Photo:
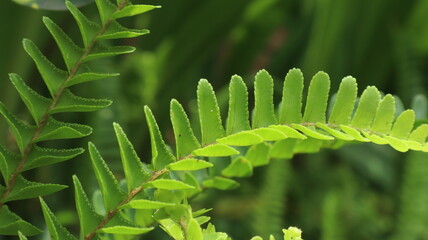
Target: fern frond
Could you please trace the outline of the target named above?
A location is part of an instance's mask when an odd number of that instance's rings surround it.
[[[199,82],[197,90],[198,108],[202,137],[198,140],[194,135],[187,116],[180,104],[175,100],[171,100],[171,117],[176,143],[175,154],[166,146],[151,110],[146,105],[145,112],[151,137],[152,151],[152,158],[149,164],[142,163],[136,154],[132,145],[118,124],[114,124],[119,146],[128,191],[124,193],[119,189],[117,181],[93,145],[89,145],[91,157],[107,212],[103,215],[97,214],[88,200],[76,177],[74,178],[76,190],[76,202],[81,222],[81,238],[86,240],[99,238],[102,234],[126,234],[125,230],[130,228],[129,234],[148,231],[153,227],[155,221],[171,236],[176,239],[182,239],[186,236],[200,236],[201,226],[208,219],[193,212],[187,202],[187,198],[199,192],[204,188],[232,189],[239,185],[232,177],[246,177],[251,175],[254,167],[268,164],[271,158],[291,158],[294,154],[302,152],[315,152],[322,148],[336,148],[346,143],[361,142],[373,142],[379,144],[388,144],[400,151],[415,150],[428,152],[427,141],[428,129],[426,123],[413,130],[414,114],[412,110],[403,111],[394,121],[395,108],[393,99],[390,94],[383,97],[375,87],[368,87],[363,93],[355,110],[354,106],[357,98],[357,88],[355,79],[347,77],[342,81],[330,116],[326,115],[328,95],[330,84],[328,74],[321,72],[315,75],[310,84],[304,112],[301,112],[302,106],[303,74],[297,69],[291,69],[285,80],[282,101],[278,107],[279,113],[277,117],[273,100],[273,79],[264,69],[256,75],[255,90],[255,107],[251,125],[249,118],[247,88],[240,77],[233,75],[230,86],[229,114],[224,127],[220,115],[220,111],[212,86],[204,78]],[[120,222],[115,218],[124,217],[134,222],[139,214],[153,220],[144,222],[141,226],[132,226],[128,223]],[[57,231],[55,225],[49,231]],[[132,213],[122,209],[133,209]],[[199,219],[196,225],[194,219]]]
[[[21,173],[30,169],[65,161],[82,153],[84,149],[64,149],[58,150],[39,147],[38,142],[50,140],[80,138],[91,134],[92,128],[85,125],[61,122],[54,118],[55,114],[67,112],[89,112],[107,107],[111,104],[111,100],[83,98],[72,93],[68,87],[90,81],[119,75],[115,73],[96,73],[89,70],[87,63],[95,59],[133,52],[135,48],[126,46],[107,47],[101,40],[106,39],[129,38],[147,34],[148,30],[139,30],[127,29],[117,22],[117,19],[137,15],[157,8],[157,6],[145,5],[133,5],[129,0],[124,0],[113,3],[108,0],[96,0],[97,7],[101,18],[101,24],[90,21],[70,2],[66,2],[67,7],[74,17],[81,32],[84,46],[80,47],[57,25],[47,17],[43,18],[43,22],[57,43],[65,64],[66,70],[61,69],[47,59],[34,43],[30,40],[24,38],[23,45],[25,50],[33,60],[50,94],[50,97],[43,97],[25,84],[24,80],[16,74],[10,74],[10,79],[29,111],[34,121],[33,125],[24,123],[7,110],[5,106],[0,103],[0,113],[5,119],[9,125],[15,138],[20,154],[13,153],[0,145],[0,169],[6,186],[0,186],[0,211],[4,214],[0,214],[0,235],[17,235],[18,231],[25,235],[32,235],[39,234],[39,230],[10,212],[5,204],[6,202],[37,197],[61,190],[66,186],[31,182],[23,178]],[[98,176],[106,182],[109,178],[99,161],[94,163],[94,167],[98,170]],[[113,197],[105,203],[115,203]],[[51,216],[44,206],[46,216]],[[104,195],[109,188],[103,188]],[[117,196],[116,192],[108,196]],[[114,206],[105,205],[108,209]]]

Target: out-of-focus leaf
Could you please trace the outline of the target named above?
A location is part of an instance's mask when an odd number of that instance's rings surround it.
[[[61,0],[12,0],[12,1],[25,6],[31,7],[35,9],[56,10],[65,10],[67,9],[65,3],[65,1]],[[95,0],[68,0],[71,2],[75,5],[79,7],[90,3],[94,1]]]

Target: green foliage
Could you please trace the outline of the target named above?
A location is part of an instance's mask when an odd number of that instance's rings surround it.
[[[390,145],[401,152],[410,149],[427,152],[426,138],[428,126],[418,119],[420,112],[402,111],[391,95],[383,95],[374,87],[367,88],[358,100],[356,81],[352,77],[345,77],[332,104],[327,104],[330,83],[327,73],[317,73],[309,87],[307,100],[303,100],[303,74],[297,68],[287,74],[281,103],[274,106],[275,92],[273,77],[263,70],[255,76],[255,108],[249,111],[247,87],[238,75],[232,78],[229,92],[229,113],[224,126],[221,115],[225,100],[219,90],[218,101],[209,82],[201,81],[198,87],[198,110],[201,129],[192,127],[182,105],[175,100],[171,101],[170,112],[175,141],[175,151],[162,139],[164,117],[157,113],[158,123],[148,107],[143,108],[149,127],[152,157],[150,161],[141,162],[130,142],[119,125],[115,125],[125,179],[119,183],[114,174],[118,167],[114,163],[107,165],[92,142],[88,146],[91,161],[100,190],[94,193],[92,205],[77,176],[74,179],[76,202],[81,227],[80,239],[129,239],[152,230],[157,224],[175,239],[230,239],[227,234],[216,231],[211,223],[205,228],[202,225],[210,220],[205,210],[193,211],[189,203],[203,188],[232,189],[240,184],[231,177],[248,177],[254,173],[255,167],[269,164],[271,158],[291,158],[296,152],[319,152],[321,148],[338,148],[347,143],[373,142],[381,145]],[[83,112],[105,108],[112,103],[110,101],[78,97],[66,88],[82,83],[117,75],[117,74],[90,72],[85,65],[96,59],[135,51],[133,47],[98,45],[85,53],[96,40],[130,37],[147,33],[144,30],[125,30],[112,19],[136,15],[155,8],[155,6],[129,4],[116,12],[117,6],[105,1],[96,1],[100,10],[101,25],[89,20],[80,11],[68,2],[68,8],[77,19],[82,34],[84,48],[78,46],[49,17],[42,20],[59,46],[67,71],[55,68],[29,39],[24,41],[24,47],[35,61],[52,97],[47,99],[28,87],[18,75],[12,74],[9,77],[30,112],[36,126],[26,126],[2,105],[1,110],[14,135],[19,155],[1,146],[0,168],[6,184],[14,178],[15,169],[19,168],[28,145],[34,143],[21,172],[73,158],[83,152],[83,149],[60,150],[44,148],[46,140],[80,138],[91,133],[91,128],[76,124],[66,124],[52,119],[44,119],[46,114],[53,115],[62,112]],[[193,26],[178,34],[178,52],[168,40],[163,40],[159,51],[149,54],[156,60],[151,62],[144,56],[145,62],[142,68],[155,87],[147,86],[145,92],[159,91],[166,86],[174,90],[174,84],[184,84],[183,79],[194,79],[191,74],[192,67],[183,68],[188,62],[204,62],[204,52],[214,47],[202,40],[213,38],[211,33],[216,28],[223,28],[221,23],[214,23],[208,29],[203,19],[211,19],[207,13],[213,12],[213,3],[200,3],[203,6],[196,11],[201,16],[192,18],[206,30],[194,35],[196,44],[187,44]],[[258,214],[261,222],[273,216],[273,225],[253,229],[264,233],[263,236],[281,229],[282,216],[274,216],[275,210],[281,209],[284,203],[284,186],[288,184],[275,184],[282,181],[280,171],[288,161],[279,160],[269,166],[271,173],[261,187],[261,209],[266,215]],[[245,12],[245,23],[233,32],[233,41],[241,42],[242,36],[253,32],[245,28],[257,22],[256,28],[264,28],[271,20],[259,24],[257,16],[268,16],[268,20],[279,11],[271,11],[275,14],[262,14],[277,7],[276,1],[256,1],[243,11],[247,3],[240,2],[228,3],[228,10],[224,11],[224,22],[233,27],[230,20],[234,9]],[[420,162],[409,167],[402,193],[402,214],[398,221],[402,227],[396,234],[399,239],[409,231],[422,235],[419,225],[413,229],[407,224],[415,210],[408,206],[419,204],[405,197],[410,195],[425,199],[422,191],[416,187],[421,186],[411,179],[417,176],[415,169],[423,162]],[[5,202],[23,198],[32,198],[64,188],[66,186],[29,182],[20,175],[16,176],[15,187],[5,199]],[[326,197],[322,208],[323,237],[337,236],[337,229],[330,227],[338,222],[337,201],[335,197]],[[77,239],[68,233],[41,199],[42,208],[52,239]],[[5,211],[0,220],[6,219],[7,226],[0,226],[8,234],[17,234],[18,229],[27,235],[33,234],[31,226],[12,213]],[[316,12],[316,22],[327,23],[331,20],[335,23],[327,36],[339,35],[337,13],[331,17],[329,11]],[[320,48],[312,43],[323,35],[314,31],[314,36],[308,37],[309,48],[306,61],[328,60],[328,54],[313,55],[311,49]],[[168,69],[168,74],[177,78],[177,83],[164,84],[162,87],[163,76],[157,76],[155,72]],[[284,239],[301,239],[301,232],[295,228],[284,231]],[[184,61],[172,61],[172,71],[157,62],[167,61],[174,54]],[[76,65],[81,61],[82,67],[70,80],[68,78]],[[35,139],[29,132],[40,128],[42,122],[45,126]],[[251,62],[251,58],[239,52],[231,54]],[[199,46],[198,54],[192,54],[190,45]],[[334,46],[331,41],[321,41],[327,43],[326,52]],[[306,3],[305,10],[312,10],[313,3]],[[123,110],[128,115],[139,114],[128,109]],[[110,147],[102,145],[101,151],[108,161],[104,150]],[[424,222],[421,210],[418,223]],[[162,104],[166,97],[159,100],[159,107],[167,104]],[[386,68],[376,65],[376,72]],[[196,138],[194,133],[202,133],[202,138]],[[316,69],[315,63],[305,67]],[[19,239],[27,239],[20,231]],[[134,135],[138,134],[136,128],[131,128]],[[155,99],[156,93],[150,93],[151,99]],[[409,24],[418,24],[414,18]],[[111,28],[104,29],[103,26],[110,24]],[[254,42],[261,41],[255,35]],[[61,78],[65,83],[61,84],[57,80]],[[175,21],[187,26],[184,21]],[[424,12],[419,10],[420,19]],[[343,11],[344,4],[338,4]],[[6,189],[0,186],[0,193]],[[411,195],[409,189],[416,189]],[[55,102],[60,91],[61,97]],[[366,74],[378,77],[371,72]],[[158,70],[146,70],[153,67]],[[417,102],[423,106],[423,100]]]
[[[201,225],[210,219],[193,212],[187,200],[205,188],[230,189],[237,187],[238,183],[229,178],[251,176],[254,167],[268,164],[270,159],[283,149],[288,158],[299,152],[316,152],[323,148],[337,148],[345,143],[368,142],[387,144],[400,151],[414,150],[427,151],[426,139],[428,132],[424,130],[427,125],[423,124],[413,130],[414,114],[413,110],[407,110],[400,114],[388,130],[381,132],[374,131],[372,126],[382,126],[389,125],[390,117],[381,103],[380,91],[373,87],[369,87],[363,92],[355,112],[348,109],[355,102],[356,94],[348,94],[349,91],[356,93],[355,79],[345,78],[339,90],[333,110],[328,122],[326,114],[329,86],[329,76],[325,73],[319,73],[314,76],[310,84],[303,117],[299,113],[290,119],[299,120],[288,124],[278,124],[273,101],[273,78],[263,69],[255,77],[255,105],[252,129],[246,129],[249,118],[242,125],[243,120],[248,117],[248,111],[234,108],[238,98],[241,106],[248,104],[247,94],[239,77],[235,76],[231,80],[228,124],[235,124],[232,118],[240,119],[240,123],[228,135],[224,130],[215,94],[207,80],[201,80],[198,86],[198,109],[202,136],[200,140],[202,144],[195,138],[187,116],[180,104],[175,100],[171,100],[171,119],[175,134],[176,146],[175,154],[166,146],[151,110],[146,105],[145,112],[151,137],[152,157],[149,164],[142,163],[136,154],[132,145],[118,124],[114,124],[120,150],[127,188],[126,192],[122,191],[111,171],[92,143],[88,144],[95,174],[102,193],[104,214],[97,213],[85,193],[77,177],[74,177],[77,210],[79,215],[81,232],[80,238],[84,240],[102,238],[107,234],[139,234],[152,230],[156,223],[174,239],[224,239],[223,234],[212,238],[204,235],[204,230]],[[290,91],[289,86],[300,85],[301,77],[287,77],[284,92],[301,96],[301,93]],[[151,221],[135,225],[139,210],[152,217]],[[285,231],[284,239],[299,239],[300,232]],[[301,76],[299,69],[291,69],[288,76]],[[273,201],[267,208],[278,210],[275,206],[278,201]],[[279,180],[273,178],[266,186],[274,184]],[[49,231],[57,232],[58,226],[53,225]],[[271,213],[263,218],[267,223]],[[252,141],[240,140],[248,136]],[[296,98],[283,96],[282,100]],[[325,212],[330,209],[328,201]],[[283,165],[277,169],[286,169]],[[270,176],[282,176],[274,173]],[[291,83],[287,81],[296,81],[299,83]],[[390,99],[387,94],[384,99]]]
[[[32,116],[34,123],[28,123],[21,120],[8,111],[4,104],[0,103],[0,113],[9,125],[20,153],[15,153],[0,145],[0,169],[4,180],[5,186],[0,185],[0,235],[17,235],[18,231],[27,236],[38,234],[41,230],[26,222],[10,211],[5,204],[11,201],[40,197],[64,189],[65,185],[39,183],[26,180],[22,175],[24,171],[68,160],[82,153],[84,149],[53,149],[42,147],[43,141],[63,139],[81,138],[91,134],[92,128],[88,126],[74,123],[68,123],[57,120],[53,116],[59,113],[89,112],[104,108],[111,104],[111,100],[97,99],[91,99],[75,96],[68,87],[74,85],[117,75],[116,73],[98,73],[91,71],[88,64],[94,59],[132,52],[135,48],[124,46],[108,47],[101,39],[130,38],[148,33],[148,30],[134,30],[128,29],[119,24],[115,19],[136,15],[156,8],[155,6],[139,5],[133,5],[126,0],[114,4],[106,0],[96,0],[101,18],[101,25],[88,20],[71,2],[65,2],[68,8],[75,18],[81,30],[84,46],[80,47],[49,18],[43,18],[43,22],[57,43],[66,66],[67,70],[62,70],[48,60],[31,40],[24,39],[23,44],[25,50],[35,63],[46,86],[50,93],[50,97],[44,97],[29,87],[19,75],[10,73],[10,79]],[[92,146],[90,150],[97,176],[104,183],[102,193],[109,196],[105,202],[105,206],[108,211],[118,204],[116,200],[125,194],[120,191],[117,183],[113,180],[112,175],[97,157],[100,157]],[[46,220],[52,226],[58,225],[43,203]],[[65,239],[63,231],[51,232],[58,239]],[[80,191],[76,199],[85,199],[84,194]],[[76,188],[81,189],[77,180],[75,180]],[[85,206],[82,201],[79,205],[82,210]]]

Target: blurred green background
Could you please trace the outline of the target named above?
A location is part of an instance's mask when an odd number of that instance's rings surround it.
[[[263,68],[268,70],[276,80],[276,92],[281,93],[281,82],[290,68],[301,68],[307,81],[318,71],[322,70],[330,75],[334,92],[343,77],[351,75],[357,78],[361,91],[368,85],[375,85],[382,91],[400,96],[399,109],[415,107],[419,121],[426,121],[428,108],[426,99],[417,94],[427,94],[428,84],[428,0],[364,0],[356,1],[334,0],[219,0],[145,1],[138,0],[134,3],[162,4],[162,8],[126,22],[128,26],[148,28],[152,34],[123,43],[138,47],[136,53],[122,57],[100,61],[94,67],[104,71],[122,73],[120,77],[88,84],[85,89],[75,89],[82,95],[96,95],[115,100],[109,109],[90,114],[63,115],[63,120],[86,123],[94,127],[94,134],[80,141],[66,141],[69,146],[85,146],[89,140],[95,143],[120,178],[120,162],[112,127],[112,121],[120,122],[142,158],[150,159],[149,138],[143,112],[143,105],[149,105],[156,115],[165,138],[172,143],[173,137],[169,117],[169,102],[171,98],[179,99],[189,112],[195,111],[195,90],[199,78],[207,78],[218,92],[219,105],[227,106],[227,84],[232,74],[240,74],[251,87],[255,72]],[[235,239],[249,239],[251,235],[279,234],[282,227],[296,226],[302,229],[306,240],[428,239],[428,155],[423,153],[399,153],[388,147],[360,143],[334,151],[325,150],[315,155],[299,155],[290,160],[274,159],[270,165],[256,170],[252,178],[240,179],[241,186],[238,190],[227,192],[209,190],[193,201],[195,207],[213,207],[212,218],[219,231],[228,232]],[[34,65],[21,46],[22,37],[33,39],[53,62],[63,64],[54,42],[42,24],[41,17],[45,15],[54,19],[67,33],[79,40],[77,27],[68,12],[37,10],[19,5],[8,0],[0,0],[0,100],[21,118],[31,120],[6,74],[13,72],[20,74],[30,86],[43,93],[47,92]],[[71,185],[71,175],[76,173],[85,184],[86,191],[93,193],[97,188],[87,155],[83,154],[80,158],[32,172],[30,178],[43,182],[54,182]],[[77,231],[72,189],[68,189],[47,197],[46,201],[72,231]],[[25,219],[43,228],[44,224],[37,200],[13,203],[11,208]],[[13,146],[5,121],[0,120],[0,143]],[[139,239],[169,239],[162,231],[156,231]],[[81,9],[90,16],[96,16],[95,3]],[[33,239],[49,239],[46,234]],[[63,141],[50,145],[64,145]]]

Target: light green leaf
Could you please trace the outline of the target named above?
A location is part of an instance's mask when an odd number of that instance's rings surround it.
[[[325,124],[321,123],[318,122],[316,125],[317,127],[322,129],[336,138],[339,139],[347,141],[351,141],[355,139],[353,137],[338,130],[332,128]]]
[[[109,227],[103,228],[97,231],[99,233],[117,234],[124,235],[137,235],[146,233],[154,229],[154,227],[146,228],[131,227],[125,226],[112,226],[114,227]]]
[[[52,97],[54,97],[61,87],[61,86],[66,80],[68,76],[68,73],[58,68],[46,58],[32,41],[24,38],[23,43],[24,48],[26,51],[34,61]]]
[[[168,164],[176,161],[176,158],[172,154],[167,148],[160,131],[156,121],[149,107],[145,106],[144,109],[149,130],[150,134],[152,154],[152,164],[156,171],[163,169]]]
[[[32,150],[29,156],[23,169],[23,171],[44,166],[50,165],[64,161],[68,160],[77,156],[84,152],[84,148],[68,149],[58,149],[42,148],[35,145]]]
[[[363,142],[369,142],[369,140],[361,135],[359,131],[354,128],[344,125],[340,125],[341,130],[343,131],[347,134],[353,137],[355,140]]]
[[[18,235],[20,240],[29,240],[19,231],[18,230]]]
[[[189,154],[194,150],[200,147],[200,144],[194,135],[193,131],[191,128],[189,120],[182,106],[177,100],[173,99],[170,105],[170,116],[173,127],[176,144],[176,149],[177,159],[184,157]]]
[[[70,72],[76,65],[76,64],[84,54],[84,51],[74,43],[72,39],[57,25],[48,17],[43,17],[43,21],[45,25],[48,29],[51,34],[54,38],[61,52],[68,70]]]
[[[44,218],[48,228],[49,234],[52,240],[77,240],[77,238],[76,238],[72,235],[60,224],[55,216],[41,197],[39,199],[42,207]]]
[[[95,145],[89,142],[88,147],[93,168],[101,191],[103,196],[104,204],[105,209],[108,211],[112,210],[118,205],[126,198],[126,194],[120,189],[118,182],[100,154],[96,148]]]
[[[160,223],[162,229],[166,232],[175,240],[184,240],[184,234],[180,225],[169,218],[165,218],[167,219],[162,219],[157,221]]]
[[[307,137],[296,130],[288,126],[282,125],[273,125],[268,127],[273,128],[280,131],[286,135],[287,135],[288,138],[304,139],[308,138]]]
[[[218,143],[216,144],[212,144],[197,150],[196,150],[191,153],[197,156],[210,157],[212,157],[229,156],[239,154],[239,152],[233,148],[224,144]]]
[[[144,35],[150,33],[150,31],[146,29],[129,29],[124,27],[115,21],[112,21],[108,26],[106,31],[101,35],[98,35],[97,38],[98,40],[105,39],[115,39],[128,38],[132,38]],[[104,0],[99,0],[102,1]]]
[[[409,146],[407,145],[405,141],[402,140],[395,137],[389,136],[385,136],[384,138],[388,141],[389,145],[398,151],[403,152],[405,152],[409,150]]]
[[[64,139],[81,138],[90,135],[92,132],[92,128],[86,125],[77,124],[73,123],[67,123],[58,121],[50,117],[47,121],[45,126],[40,133],[36,139],[34,139],[34,142],[38,142],[48,140]]]
[[[216,188],[222,190],[230,190],[239,187],[239,183],[231,179],[226,178],[218,176],[215,176],[215,177],[208,179],[204,180],[202,183],[205,187],[214,188]]]
[[[253,145],[259,143],[263,141],[263,138],[256,134],[251,131],[243,131],[225,137],[217,140],[218,143],[235,146],[248,146]]]
[[[397,117],[397,118],[393,126],[391,131],[390,136],[400,139],[407,139],[413,127],[415,120],[415,112],[412,110],[407,110],[403,112]]]
[[[304,80],[303,75],[300,69],[292,68],[287,74],[285,78],[283,90],[282,95],[282,100],[280,105],[279,118],[279,123],[282,124],[297,123],[301,123],[302,119],[301,108],[302,110],[302,94],[304,85],[303,82]]]
[[[232,160],[232,161],[224,170],[223,168],[222,175],[223,175],[227,177],[247,177],[252,175],[253,173],[253,168],[249,160],[242,156],[241,156]]]
[[[380,102],[375,115],[372,126],[371,127],[372,131],[374,131],[380,133],[388,134],[391,130],[392,125],[395,117],[395,100],[393,96],[389,94],[387,94]]]
[[[162,202],[149,200],[145,199],[140,199],[136,200],[132,200],[128,203],[121,206],[120,208],[123,209],[131,208],[134,209],[158,209],[171,206],[173,206],[176,204],[172,203]]]
[[[253,128],[267,127],[267,126],[278,123],[274,112],[273,97],[273,79],[266,70],[261,70],[256,74],[254,86],[255,90],[255,103],[252,127]]]
[[[87,56],[82,59],[82,62],[88,62],[97,59],[107,57],[115,56],[134,52],[137,48],[130,46],[111,46],[113,47],[101,45],[100,43],[96,45],[96,47]]]
[[[79,219],[80,226],[81,236],[85,236],[93,231],[97,226],[103,219],[103,217],[97,214],[94,209],[84,191],[78,178],[74,174],[73,179],[75,191],[75,197],[76,207]]]
[[[112,16],[113,19],[123,18],[125,17],[129,17],[141,14],[157,8],[159,8],[162,6],[144,5],[130,5],[125,7],[119,11],[115,12]]]
[[[269,158],[291,159],[293,157],[294,153],[294,149],[296,145],[297,141],[294,139],[284,139],[286,140],[281,140],[274,143],[269,153],[270,157],[268,156],[267,155],[267,159],[264,164],[268,164]],[[254,163],[253,164],[255,167]]]
[[[308,94],[303,118],[302,122],[307,122],[314,123],[318,122],[325,123],[326,119],[325,115],[326,111],[330,86],[330,81],[329,77],[326,73],[322,72],[318,72],[318,73],[314,75],[309,86]]]
[[[15,74],[9,74],[9,77],[15,87],[20,95],[21,98],[29,110],[31,114],[37,125],[39,124],[42,118],[46,113],[52,101],[51,100],[40,95],[25,84],[23,80],[19,75]]]
[[[250,162],[252,166],[256,167],[259,166],[266,165],[268,164],[270,159],[269,155],[270,149],[270,145],[266,143],[260,143],[258,144],[250,147],[247,152],[245,156],[246,159]]]
[[[260,128],[250,131],[258,135],[265,141],[276,141],[288,138],[287,135],[282,132],[278,130],[273,128],[269,128],[265,127],[266,128]]]
[[[36,227],[27,222],[23,220],[18,216],[9,210],[7,206],[3,205],[0,209],[0,235],[4,236],[5,235],[16,235],[19,230],[23,235],[28,236],[33,236],[42,233],[42,231]]]
[[[329,118],[329,123],[336,124],[349,124],[351,120],[351,116],[353,112],[357,96],[357,92],[358,90],[356,80],[355,78],[348,76],[343,79],[340,85],[335,102],[333,106],[332,112]]]
[[[177,190],[190,189],[194,189],[194,187],[192,186],[176,180],[170,179],[158,179],[143,184],[143,187],[148,188],[153,188],[169,190]]]
[[[321,140],[334,140],[334,138],[328,135],[323,134],[316,131],[308,127],[298,124],[291,124],[293,128],[294,128],[302,132],[306,135],[313,138]]]
[[[20,152],[23,153],[25,148],[32,138],[34,134],[35,130],[35,126],[29,126],[24,123],[20,120],[18,119],[7,110],[4,104],[0,102],[0,114],[4,117],[12,131],[13,134],[17,142]]]
[[[237,75],[233,75],[231,79],[229,86],[229,105],[227,121],[226,127],[226,131],[227,135],[251,129],[249,121],[248,100],[248,93],[247,88],[241,77]]]
[[[194,219],[190,219],[188,226],[187,224],[186,239],[202,240],[203,238],[202,230],[198,222]]]
[[[360,100],[354,116],[351,123],[353,127],[364,129],[369,129],[371,126],[377,110],[380,100],[380,94],[376,87],[370,86],[365,89],[360,98]]]
[[[83,42],[85,47],[88,47],[91,43],[95,36],[99,33],[101,29],[100,25],[86,18],[86,16],[82,14],[80,10],[69,1],[66,1],[66,3],[67,7],[72,14],[76,21],[78,25],[80,32],[82,35]]]
[[[87,112],[94,111],[105,108],[111,105],[112,101],[104,99],[91,99],[75,96],[69,89],[65,89],[63,93],[61,98],[58,103],[53,109],[48,112],[52,114],[63,112]]]
[[[412,132],[409,137],[408,140],[419,142],[419,143],[424,144],[426,141],[428,134],[428,124],[423,124],[421,125],[413,131]]]
[[[46,195],[59,191],[68,187],[64,185],[54,184],[45,184],[34,182],[29,181],[23,178],[20,174],[16,179],[14,186],[9,195],[2,201],[6,202],[24,199],[28,199]]]
[[[145,180],[149,178],[151,174],[148,171],[143,165],[136,153],[131,143],[126,136],[119,124],[114,123],[114,127],[117,139],[119,144],[122,163],[125,174],[126,179],[129,192],[134,189],[140,186]]]
[[[221,117],[220,112],[214,92],[211,86],[207,80],[201,79],[198,85],[197,92],[198,110],[199,114],[202,137],[202,145],[213,143],[218,139],[224,137],[225,131],[222,125]]]
[[[76,75],[65,83],[65,87],[69,87],[74,85],[86,82],[94,81],[97,80],[112,77],[119,76],[119,74],[115,73],[94,73],[88,72],[90,73],[81,73]]]
[[[176,171],[190,171],[202,169],[206,168],[211,167],[214,165],[206,161],[192,158],[187,158],[189,159],[184,159],[167,165],[167,169],[168,169]]]

